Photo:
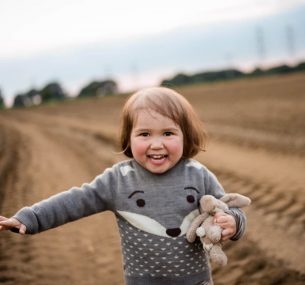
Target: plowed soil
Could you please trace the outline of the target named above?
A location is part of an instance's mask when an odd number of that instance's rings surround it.
[[[190,100],[204,121],[210,137],[206,152],[195,157],[215,172],[227,192],[238,192],[252,198],[252,205],[245,210],[248,218],[247,233],[239,242],[226,242],[225,249],[230,261],[226,267],[213,269],[215,284],[248,284],[252,285],[283,284],[291,285],[305,284],[305,74],[283,76],[201,85],[177,89]],[[51,195],[90,180],[114,163],[126,158],[119,154],[116,145],[120,110],[125,100],[125,95],[79,100],[27,109],[0,111],[0,215],[10,216],[23,206],[32,204]],[[0,284],[15,285],[40,285],[59,284],[82,285],[97,284],[110,285],[123,284],[123,278],[119,238],[113,214],[107,211],[34,236],[22,236],[9,232],[0,232]]]

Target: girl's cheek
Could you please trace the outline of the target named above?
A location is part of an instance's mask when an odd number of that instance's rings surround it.
[[[172,148],[177,150],[178,151],[182,149],[182,151],[184,146],[183,145],[183,141],[179,140],[172,143]]]
[[[140,140],[134,140],[132,144],[132,148],[133,152],[137,153],[141,153],[146,151],[147,147],[147,145],[144,141]]]

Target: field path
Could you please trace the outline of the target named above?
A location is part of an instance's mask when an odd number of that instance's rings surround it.
[[[11,139],[7,144],[11,149],[5,148],[6,152],[10,151],[17,158],[13,165],[9,165],[9,161],[3,161],[9,175],[2,180],[1,187],[7,190],[2,200],[2,207],[1,211],[3,215],[11,215],[20,207],[31,204],[70,187],[90,180],[110,164],[115,162],[112,146],[104,142],[101,144],[98,139],[88,139],[88,133],[83,134],[81,127],[79,130],[73,129],[66,125],[51,127],[53,122],[48,119],[39,118],[39,124],[34,124],[32,120],[38,120],[37,116],[23,116],[23,114],[16,114],[16,122],[10,118],[1,118],[2,130],[10,134],[4,137]],[[9,284],[97,284],[96,280],[103,280],[102,284],[122,284],[121,263],[119,241],[113,215],[109,213],[104,213],[102,218],[98,215],[90,217],[54,230],[34,236],[21,237],[10,233],[1,233],[0,242],[0,283]],[[100,150],[101,146],[103,150],[102,156]]]

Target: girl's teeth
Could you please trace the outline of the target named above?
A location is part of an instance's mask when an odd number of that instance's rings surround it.
[[[156,159],[160,159],[165,157],[165,155],[149,155],[150,158]]]

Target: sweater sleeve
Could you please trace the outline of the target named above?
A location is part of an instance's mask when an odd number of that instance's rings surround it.
[[[244,213],[241,209],[237,208],[230,208],[226,213],[231,215],[235,218],[236,226],[236,231],[235,235],[230,239],[232,240],[236,240],[240,239],[243,235],[245,231],[246,227],[246,217]],[[222,186],[215,175],[211,172],[207,170],[207,193],[208,194],[212,195],[219,199],[220,198],[225,194],[225,192]]]
[[[14,216],[19,221],[26,226],[28,234],[33,234],[57,227],[66,223],[106,210],[111,209],[112,201],[112,192],[111,190],[115,185],[114,173],[109,169],[102,174],[98,176],[90,183],[86,183],[79,187],[74,187],[35,204],[30,207],[25,207],[18,211]]]
[[[235,218],[236,224],[236,232],[234,236],[230,238],[232,239],[231,240],[235,241],[241,238],[245,232],[246,228],[246,217],[244,213],[241,209],[237,208],[231,208],[226,212],[231,215]]]

